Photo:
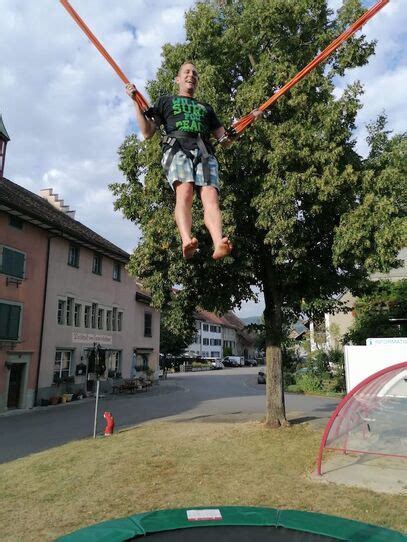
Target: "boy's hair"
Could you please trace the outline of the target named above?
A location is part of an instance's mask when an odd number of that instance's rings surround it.
[[[188,64],[190,64],[194,66],[195,67],[196,67],[195,63],[193,61],[187,60],[183,62],[180,66],[178,70],[177,76],[179,76],[183,67],[184,66]]]

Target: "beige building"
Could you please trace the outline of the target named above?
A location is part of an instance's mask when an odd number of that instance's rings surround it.
[[[335,314],[326,314],[325,317],[326,343],[326,348],[333,348],[341,345],[341,340],[342,338],[352,325],[354,318],[353,310],[346,312],[339,312]],[[370,276],[371,280],[386,280],[397,281],[407,279],[407,248],[403,248],[399,253],[398,258],[403,263],[400,267],[393,269],[387,274],[379,273],[375,273]],[[353,309],[356,301],[355,297],[348,291],[341,296],[341,301],[345,302],[347,306]]]
[[[55,395],[55,385],[69,377],[75,389],[93,391],[95,379],[89,361],[95,346],[101,349],[106,365],[106,376],[130,378],[142,369],[150,368],[154,373],[158,372],[160,313],[150,308],[150,298],[124,269],[130,255],[68,216],[75,233],[69,236],[56,236],[50,239],[49,252],[47,290],[44,317],[44,330],[38,388],[38,400]],[[51,188],[41,192],[50,204],[66,215],[69,211],[62,209],[58,197],[53,194]],[[102,389],[108,389],[112,382],[109,378],[103,381]]]

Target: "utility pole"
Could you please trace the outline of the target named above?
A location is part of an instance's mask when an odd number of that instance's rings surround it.
[[[95,406],[94,421],[93,438],[96,438],[97,416],[98,410],[99,394],[100,382],[99,367],[100,345],[95,343],[94,343],[95,367],[95,371],[97,380],[96,391],[96,399]]]

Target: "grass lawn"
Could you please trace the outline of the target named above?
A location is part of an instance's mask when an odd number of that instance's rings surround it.
[[[0,520],[2,541],[50,541],[58,536],[101,521],[156,509],[201,506],[232,505],[263,506],[320,512],[354,519],[403,531],[407,529],[406,497],[375,493],[371,491],[315,482],[307,474],[314,469],[321,433],[304,424],[278,430],[269,430],[258,422],[235,423],[196,423],[152,422],[117,434],[112,437],[82,440],[5,464],[0,465]]]

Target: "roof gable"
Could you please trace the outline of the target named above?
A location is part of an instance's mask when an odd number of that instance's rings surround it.
[[[127,263],[129,259],[129,254],[109,241],[102,237],[92,230],[71,217],[62,211],[57,209],[51,204],[43,198],[3,177],[0,180],[0,210],[4,211],[19,217],[39,227],[47,230],[51,233],[62,237],[119,261],[123,263]]]

